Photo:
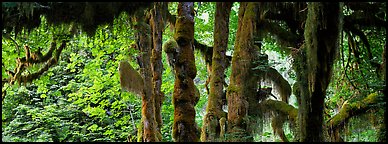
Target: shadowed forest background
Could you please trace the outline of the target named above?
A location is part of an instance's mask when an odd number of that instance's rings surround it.
[[[194,141],[249,142],[386,142],[386,2],[342,2],[338,3],[316,2],[116,2],[109,3],[105,2],[2,2],[2,142],[75,142],[96,141],[119,142],[149,142],[153,141],[184,142]]]

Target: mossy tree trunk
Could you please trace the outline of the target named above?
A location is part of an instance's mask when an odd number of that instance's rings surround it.
[[[154,2],[154,7],[151,11],[151,17],[150,22],[152,33],[152,41],[153,47],[152,52],[151,63],[153,75],[152,82],[153,86],[153,90],[152,95],[155,99],[155,119],[157,123],[156,132],[157,132],[157,136],[160,142],[162,139],[161,131],[162,125],[162,121],[161,108],[164,96],[164,94],[161,90],[162,80],[162,75],[163,69],[162,58],[161,53],[162,55],[162,37],[164,26],[163,19],[163,15],[164,9],[166,9],[168,5],[165,3],[160,2],[156,2],[155,4]]]
[[[322,3],[314,2],[308,4],[308,15],[306,21],[304,36],[305,36],[305,47],[306,55],[300,55],[302,56],[306,56],[306,69],[298,72],[307,77],[300,77],[299,80],[306,81],[307,87],[301,85],[301,103],[299,111],[299,115],[300,141],[305,142],[319,142],[324,141],[323,130],[323,109],[326,90],[331,78],[333,61],[336,55],[337,47],[338,49],[339,36],[341,29],[342,8],[340,3]]]
[[[152,94],[152,72],[150,59],[151,57],[151,32],[150,25],[145,22],[144,17],[144,13],[140,12],[133,19],[135,23],[134,27],[136,30],[136,34],[137,46],[141,53],[140,62],[141,60],[140,68],[141,68],[140,72],[143,78],[144,83],[144,87],[142,97],[142,124],[143,128],[142,137],[143,137],[142,141],[145,142],[159,141],[156,135],[155,107],[155,99]]]
[[[386,43],[384,46],[384,51],[382,55],[383,59],[383,61],[381,65],[382,71],[382,75],[383,75],[382,79],[385,80],[384,98],[383,98],[385,102],[387,102],[387,87],[386,89],[387,84],[386,69]],[[383,121],[379,129],[378,134],[378,141],[381,142],[386,142],[386,126],[387,118],[386,109],[384,111]],[[385,105],[386,108],[386,104]]]
[[[232,72],[230,78],[230,84],[227,91],[228,111],[228,141],[253,141],[249,128],[248,111],[249,107],[248,96],[255,95],[257,86],[257,79],[254,75],[253,66],[254,66],[253,62],[257,60],[257,52],[258,50],[256,46],[254,46],[254,35],[257,18],[258,7],[258,3],[247,2],[243,2],[240,4],[239,13],[238,30],[237,30],[234,53],[232,59]]]
[[[250,61],[253,61],[251,70],[253,67],[254,73],[251,77],[251,86],[250,90],[255,91],[257,94],[249,94],[246,96],[249,103],[248,106],[248,114],[249,126],[247,130],[251,136],[258,134],[258,135],[262,135],[263,132],[265,116],[263,114],[262,109],[258,108],[260,105],[260,101],[267,98],[271,92],[271,90],[269,90],[268,94],[261,93],[267,90],[261,89],[259,82],[260,80],[264,80],[266,71],[262,69],[263,66],[268,65],[268,56],[262,53],[261,50],[263,38],[264,38],[266,33],[264,24],[265,20],[265,15],[269,8],[267,3],[263,2],[255,3],[257,11],[255,14],[255,17],[251,17],[254,19],[253,27],[253,40],[254,48],[257,52],[255,58]],[[260,86],[259,88],[258,90],[258,86]]]
[[[224,136],[219,135],[224,133],[226,127],[219,122],[222,118],[226,119],[226,113],[222,109],[223,102],[222,101],[222,97],[224,94],[224,74],[226,67],[226,51],[228,42],[229,28],[229,19],[232,2],[217,2],[216,5],[215,19],[214,32],[214,44],[212,60],[212,71],[210,79],[210,93],[208,98],[208,102],[206,112],[207,112],[203,120],[203,124],[201,136],[201,141],[223,141],[219,138]]]
[[[174,112],[173,132],[172,133],[174,141],[179,142],[195,142],[199,141],[199,131],[196,123],[195,122],[195,111],[194,107],[196,104],[198,99],[197,99],[195,94],[196,90],[193,80],[196,76],[196,69],[194,55],[193,51],[194,27],[194,2],[180,2],[178,5],[178,16],[175,25],[175,31],[174,38],[178,45],[177,52],[177,57],[174,68],[175,68],[175,78],[173,98]]]

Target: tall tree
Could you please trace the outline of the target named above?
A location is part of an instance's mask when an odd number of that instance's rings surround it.
[[[139,63],[141,69],[140,73],[142,74],[144,85],[142,96],[142,120],[143,132],[142,137],[143,137],[142,141],[147,142],[158,141],[158,138],[156,136],[156,132],[155,109],[155,99],[152,94],[152,72],[150,59],[152,54],[151,51],[151,30],[150,25],[146,23],[144,17],[143,12],[139,12],[133,19],[135,23],[134,27],[137,31],[136,35],[137,43],[136,47],[139,48],[140,52],[142,53],[140,57],[140,65]]]
[[[194,107],[199,99],[196,96],[196,88],[194,84],[193,80],[196,76],[197,71],[196,69],[194,55],[193,51],[194,27],[194,2],[180,2],[178,5],[178,16],[175,25],[175,31],[174,38],[178,46],[176,50],[176,60],[174,65],[175,71],[175,78],[173,98],[174,112],[173,135],[173,139],[178,142],[194,142],[199,141],[199,131],[196,123],[195,122],[195,111]]]
[[[234,53],[232,59],[232,72],[230,78],[230,84],[227,91],[228,111],[228,141],[253,141],[253,138],[250,134],[249,130],[248,111],[249,105],[248,100],[248,96],[255,95],[257,86],[257,81],[258,79],[254,77],[254,73],[252,68],[254,67],[254,62],[257,58],[257,52],[258,50],[256,46],[254,46],[254,34],[256,26],[257,18],[258,7],[258,3],[247,2],[243,2],[240,4],[239,13],[238,28],[236,36]]]
[[[324,141],[323,130],[323,117],[324,101],[326,94],[326,90],[331,78],[333,61],[334,61],[339,43],[339,35],[342,27],[341,23],[342,19],[342,4],[338,3],[322,3],[314,2],[308,4],[308,13],[306,21],[304,36],[305,36],[305,44],[303,49],[307,54],[300,57],[306,56],[301,64],[305,64],[307,69],[299,69],[303,76],[298,78],[304,82],[305,86],[300,86],[301,98],[301,103],[298,116],[299,117],[300,141],[315,142],[319,142]]]
[[[152,34],[152,39],[153,45],[151,61],[151,66],[153,74],[153,78],[152,81],[153,85],[153,89],[152,96],[154,97],[155,101],[155,117],[157,124],[156,130],[157,132],[158,139],[161,140],[162,138],[161,131],[162,125],[162,121],[161,108],[164,96],[164,94],[161,90],[162,78],[163,67],[162,60],[161,52],[162,54],[162,36],[164,25],[163,21],[163,17],[165,12],[168,7],[167,3],[157,2],[158,3],[154,3],[154,7],[151,11],[151,17],[150,22]]]
[[[208,97],[207,112],[204,118],[201,136],[201,141],[218,141],[218,138],[222,138],[226,128],[225,123],[221,122],[226,120],[226,113],[222,109],[223,104],[222,99],[224,92],[223,88],[224,84],[224,72],[226,68],[226,51],[228,42],[229,28],[228,29],[230,12],[232,6],[232,2],[217,2],[216,5],[215,21],[214,28],[214,45],[212,57],[212,72],[210,76],[210,93]]]

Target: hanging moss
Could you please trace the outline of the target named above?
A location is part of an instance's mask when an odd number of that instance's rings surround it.
[[[275,69],[270,67],[266,67],[264,71],[258,71],[264,74],[260,77],[263,81],[267,81],[273,84],[275,90],[278,91],[279,94],[281,98],[281,100],[287,103],[288,103],[288,100],[291,94],[291,87],[287,80],[285,80],[281,74]]]
[[[121,61],[118,66],[120,77],[120,82],[121,88],[127,91],[136,93],[139,97],[142,95],[143,91],[144,84],[143,79],[139,73],[126,61]]]
[[[40,16],[46,16],[48,23],[51,24],[57,25],[65,23],[68,24],[74,22],[81,25],[82,29],[87,32],[88,35],[92,36],[99,25],[108,24],[112,24],[114,19],[119,16],[122,12],[126,12],[130,15],[134,14],[136,11],[140,11],[151,6],[152,3],[142,2],[97,2],[93,3],[85,2],[20,2],[14,2],[15,6],[2,8],[3,15],[2,20],[4,22],[2,28],[4,30],[8,33],[14,30],[16,34],[20,32],[23,28],[25,28],[30,31],[40,25]]]
[[[272,126],[274,134],[276,134],[280,137],[283,142],[289,142],[289,141],[285,135],[283,128],[283,125],[286,119],[286,116],[282,114],[277,114],[276,116],[272,118],[271,126]]]
[[[337,51],[339,38],[339,33],[341,30],[342,25],[341,21],[342,17],[342,6],[338,3],[308,3],[308,13],[304,32],[305,40],[306,57],[307,71],[302,70],[297,72],[302,72],[305,77],[301,77],[300,81],[305,81],[300,83],[301,92],[300,116],[299,120],[300,128],[300,141],[323,141],[323,107],[326,90],[330,80],[332,71],[331,71],[334,59]],[[308,87],[304,87],[305,84]]]

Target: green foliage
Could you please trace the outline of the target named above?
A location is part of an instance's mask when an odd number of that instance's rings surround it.
[[[215,4],[216,6],[215,2],[201,2],[201,6],[194,7],[198,10],[196,11],[195,24],[195,31],[194,38],[198,40],[199,42],[209,46],[213,46],[214,42],[213,34],[214,30]],[[229,22],[229,35],[228,46],[228,50],[233,50],[235,39],[235,35],[237,31],[238,19],[238,13],[239,3],[235,2],[234,2],[231,10]]]
[[[5,70],[14,70],[16,66],[16,58],[25,56],[23,46],[28,45],[33,52],[41,48],[43,54],[47,52],[53,40],[69,40],[66,47],[61,54],[60,61],[46,72],[38,79],[29,84],[21,85],[11,85],[5,84],[2,88],[7,92],[2,104],[2,139],[6,142],[65,142],[110,141],[125,142],[129,133],[132,137],[137,135],[137,127],[141,120],[141,99],[131,93],[122,91],[119,84],[118,63],[122,60],[128,60],[136,70],[140,70],[135,58],[140,52],[130,47],[134,42],[134,31],[131,30],[130,19],[127,15],[123,14],[114,20],[113,25],[104,25],[99,27],[94,36],[90,37],[80,30],[78,25],[70,24],[51,25],[47,24],[46,18],[42,16],[40,26],[32,31],[23,30],[16,37],[14,33],[3,35],[2,44],[2,78],[9,78]],[[350,102],[361,100],[372,92],[382,95],[381,90],[385,88],[384,82],[376,75],[376,69],[370,62],[381,63],[386,32],[370,28],[364,30],[371,46],[372,59],[367,58],[367,52],[362,43],[359,44],[360,60],[356,67],[357,60],[349,49],[346,35],[344,35],[342,49],[340,47],[338,60],[334,62],[332,79],[325,100],[327,115],[325,114],[326,120],[335,115],[346,100]],[[345,141],[377,141],[377,131],[383,115],[382,109],[368,112],[375,115],[364,115],[349,119],[348,124],[342,129],[341,134]],[[172,129],[174,108],[172,104],[172,95],[174,91],[174,76],[171,68],[167,63],[166,55],[163,51],[162,58],[163,64],[162,85],[161,89],[165,96],[162,107],[162,141],[172,141]],[[292,84],[295,79],[295,74],[290,67],[292,60],[278,45],[272,38],[266,37],[263,42],[261,53],[266,53],[270,59],[255,68],[263,70],[270,66],[276,69]],[[213,36],[215,9],[215,2],[195,3],[196,16],[195,21],[195,38],[208,46],[213,46]],[[196,113],[195,119],[198,127],[202,127],[202,122],[206,107],[208,97],[204,86],[208,75],[205,62],[198,51],[195,55],[197,75],[194,81],[200,92],[200,99],[195,107]],[[234,2],[231,12],[229,26],[228,54],[233,52],[235,37],[237,30],[239,2]],[[280,141],[273,132],[269,121],[263,121],[261,133],[255,133],[254,137],[255,141]],[[286,137],[291,141],[295,136],[286,123],[283,127]],[[172,37],[173,33],[172,29],[165,29],[163,36],[163,43]],[[169,5],[169,11],[176,16],[178,3],[172,1]],[[33,73],[43,65],[39,63],[26,71]],[[230,66],[226,71],[226,81],[228,84],[231,71]],[[2,3],[3,7],[16,7],[15,3]],[[385,108],[385,104],[379,104],[378,108]],[[294,97],[290,103],[297,103]],[[25,13],[32,13],[32,11],[25,11]]]
[[[116,27],[101,26],[94,37],[88,37],[82,32],[77,36],[72,38],[67,47],[61,55],[61,60],[58,65],[50,69],[42,76],[31,84],[18,88],[18,86],[8,86],[7,95],[2,105],[3,135],[4,141],[54,141],[58,142],[63,141],[126,141],[128,134],[134,131],[132,127],[140,121],[140,101],[133,95],[126,92],[122,92],[119,86],[119,77],[117,71],[118,62],[124,59],[129,59],[128,54],[134,51],[127,51],[131,41],[127,39],[131,33],[126,24],[128,17],[124,15],[115,21]],[[27,39],[23,39],[28,35],[15,37],[15,41],[28,45],[32,48],[42,47],[43,49],[48,49],[51,38],[57,34],[63,34],[67,26],[48,26],[42,16],[42,25],[37,30],[30,33]],[[5,55],[2,60],[9,65],[14,64],[14,59],[19,56],[23,56],[23,53],[19,55],[15,55],[15,44],[3,39],[3,53],[11,53],[14,55]],[[2,76],[6,76],[3,70]]]
[[[382,55],[385,39],[386,31],[378,31],[370,29],[366,29],[365,32],[371,47],[372,60],[367,55],[367,51],[363,43],[358,43],[357,49],[360,51],[359,60],[356,59],[353,51],[349,48],[348,41],[348,35],[344,34],[342,42],[342,46],[339,51],[339,56],[335,62],[333,68],[333,75],[327,91],[327,99],[325,100],[328,113],[331,117],[338,113],[345,102],[350,103],[359,101],[365,98],[372,93],[377,93],[381,96],[386,82],[379,77],[376,71],[376,67],[373,66],[371,62],[382,64]],[[377,141],[377,132],[381,122],[378,124],[369,118],[372,116],[361,115],[350,119],[345,127],[343,128],[342,137],[345,141]],[[373,117],[376,119],[383,119],[383,114],[380,112],[366,112],[366,114],[373,113]],[[385,103],[379,103],[377,109],[385,109]],[[358,36],[355,41],[359,41]],[[327,119],[330,117],[324,117]]]
[[[194,38],[198,40],[200,42],[207,45],[212,46],[213,44],[214,19],[215,11],[215,2],[202,2],[201,6],[198,8],[197,13],[195,19],[195,29]]]

